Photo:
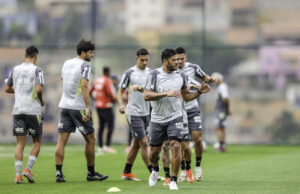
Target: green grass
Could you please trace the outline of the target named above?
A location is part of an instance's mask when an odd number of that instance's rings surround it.
[[[179,190],[174,193],[257,193],[300,193],[300,146],[228,146],[228,153],[214,153],[210,146],[203,156],[202,166],[205,179],[201,182],[196,182],[192,184],[186,182],[178,183]],[[43,145],[41,149],[40,155],[33,169],[33,173],[36,181],[33,185],[26,182],[19,185],[14,184],[15,173],[14,162],[15,145],[0,145],[0,193],[105,193],[110,187],[117,187],[121,189],[123,193],[155,193],[153,194],[170,193],[168,187],[162,186],[162,180],[153,188],[148,187],[148,181],[149,173],[147,169],[144,165],[140,156],[138,156],[133,168],[133,171],[137,177],[144,180],[140,182],[124,181],[120,179],[120,175],[124,167],[126,156],[124,152],[125,146],[114,146],[120,152],[117,154],[96,156],[96,170],[110,176],[108,180],[101,182],[86,182],[86,163],[84,155],[84,146],[69,144],[66,149],[63,170],[68,182],[59,184],[55,182],[55,166],[54,155],[55,145]],[[26,145],[24,157],[24,164],[26,164],[30,147],[30,145]],[[193,166],[195,161],[191,161]]]

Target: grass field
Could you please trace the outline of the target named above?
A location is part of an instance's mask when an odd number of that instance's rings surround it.
[[[117,187],[121,189],[123,193],[154,193],[158,194],[163,193],[231,193],[300,193],[300,146],[228,146],[228,153],[214,153],[211,146],[204,154],[202,165],[204,177],[203,182],[187,183],[189,182],[178,183],[179,191],[169,191],[168,187],[162,186],[163,182],[161,181],[153,188],[148,187],[148,179],[149,175],[148,171],[144,165],[139,155],[136,161],[133,170],[137,177],[144,180],[140,182],[124,181],[120,179],[120,175],[124,167],[126,156],[124,152],[124,146],[114,146],[120,152],[117,154],[96,156],[96,170],[110,176],[108,180],[101,182],[86,182],[86,164],[83,151],[84,145],[67,145],[63,171],[68,182],[59,184],[55,182],[55,168],[54,155],[55,145],[43,145],[38,159],[33,169],[33,173],[36,181],[34,184],[29,184],[26,179],[23,184],[18,185],[14,184],[15,173],[14,162],[14,145],[0,145],[0,193],[105,193],[110,187]],[[26,165],[30,146],[25,147],[25,155],[23,167]],[[194,160],[192,164],[194,167]]]

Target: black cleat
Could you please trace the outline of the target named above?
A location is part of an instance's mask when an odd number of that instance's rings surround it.
[[[56,175],[56,182],[66,182],[66,180],[65,180],[63,175]]]
[[[87,176],[87,181],[100,181],[104,180],[108,178],[108,175],[103,175],[96,172],[95,173],[92,177],[89,172]]]

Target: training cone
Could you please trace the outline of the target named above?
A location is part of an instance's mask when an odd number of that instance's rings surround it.
[[[120,192],[121,190],[119,188],[115,187],[111,187],[111,188],[106,191],[109,192]]]

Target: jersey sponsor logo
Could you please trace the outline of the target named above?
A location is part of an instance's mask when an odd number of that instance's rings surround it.
[[[201,117],[199,116],[195,116],[194,119],[195,122],[200,123],[201,121]]]
[[[29,132],[34,135],[35,133],[36,135],[36,130],[34,130],[31,128],[29,128]]]
[[[16,129],[15,127],[15,132],[18,133],[24,133],[24,128],[19,128],[18,126]]]
[[[84,127],[82,126],[78,127],[75,128],[78,129],[80,132],[84,132]]]
[[[183,128],[183,123],[181,122],[177,122],[179,123],[175,123],[176,128],[183,129],[184,127]],[[184,133],[182,132],[181,132],[182,134]]]
[[[63,123],[59,122],[58,124],[58,128],[61,128],[59,129],[63,128]]]

